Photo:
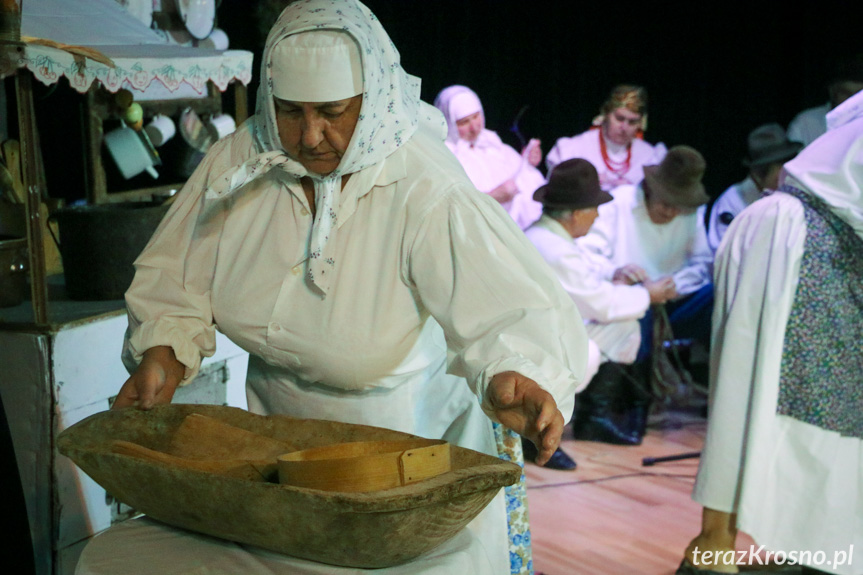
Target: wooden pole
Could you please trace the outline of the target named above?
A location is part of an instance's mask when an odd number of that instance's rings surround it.
[[[18,118],[21,143],[23,184],[27,192],[26,210],[31,286],[31,299],[34,315],[34,322],[38,325],[43,326],[48,324],[48,301],[44,244],[44,227],[48,223],[42,221],[41,203],[42,199],[38,175],[38,163],[36,144],[36,129],[33,111],[32,78],[28,71],[21,71],[16,76],[16,91],[18,106]]]

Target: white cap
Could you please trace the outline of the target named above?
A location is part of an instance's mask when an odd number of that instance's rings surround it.
[[[478,97],[472,91],[466,90],[455,95],[450,102],[449,109],[450,116],[454,121],[458,121],[482,110],[482,106]]]
[[[319,30],[290,35],[276,44],[270,56],[273,97],[298,102],[329,102],[347,99],[362,93],[363,89],[362,63],[357,43],[348,33],[334,30]]]

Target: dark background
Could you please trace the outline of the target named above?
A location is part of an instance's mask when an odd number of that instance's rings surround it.
[[[446,86],[460,82],[476,90],[483,103],[489,128],[497,131],[506,142],[518,145],[509,128],[522,106],[529,106],[520,123],[524,136],[541,138],[546,153],[558,137],[574,135],[586,130],[613,85],[625,82],[643,84],[650,94],[647,140],[668,145],[689,144],[702,151],[708,162],[705,183],[713,196],[746,174],[741,165],[747,133],[760,124],[775,121],[785,126],[800,110],[827,102],[827,73],[837,54],[863,50],[863,28],[854,2],[825,1],[811,2],[723,3],[699,2],[540,2],[501,0],[366,0],[401,53],[404,69],[422,79],[422,98],[429,103]],[[219,25],[228,32],[233,47],[255,51],[257,69],[264,38],[257,32],[258,20],[269,20],[274,16],[247,0],[223,0],[218,8]]]

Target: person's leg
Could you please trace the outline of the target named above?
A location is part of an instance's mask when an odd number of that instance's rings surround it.
[[[641,439],[632,436],[626,426],[621,426],[617,420],[617,408],[623,396],[630,397],[627,388],[631,384],[627,380],[627,366],[612,362],[604,362],[584,391],[579,394],[572,423],[573,435],[575,439],[623,445],[637,445]]]
[[[703,344],[705,348],[709,348],[711,333],[711,322],[714,300],[714,293],[713,284],[707,284],[698,290],[678,300],[666,303],[666,309],[675,339],[693,339]]]
[[[685,561],[698,568],[718,573],[738,573],[739,571],[736,565],[729,565],[721,560],[716,560],[717,556],[722,557],[733,556],[736,545],[737,530],[736,523],[736,515],[704,507],[702,513],[702,525],[700,534],[691,541],[685,552]],[[704,552],[708,552],[706,558]]]

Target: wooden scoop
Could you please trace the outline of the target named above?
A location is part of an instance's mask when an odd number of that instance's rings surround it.
[[[278,457],[279,483],[328,491],[353,492],[372,492],[412,484],[451,471],[450,445],[444,441],[417,438],[405,440],[342,443],[297,451]]]
[[[198,460],[275,460],[278,456],[297,450],[289,443],[274,439],[227,424],[217,419],[198,414],[190,414],[183,421],[175,433],[168,451],[173,455],[183,458]]]
[[[113,453],[130,456],[149,461],[157,462],[180,468],[200,471],[254,481],[267,481],[270,476],[274,477],[277,472],[277,464],[275,459],[255,460],[230,459],[216,460],[193,460],[150,449],[141,445],[122,440],[114,440],[111,444],[111,449]]]

